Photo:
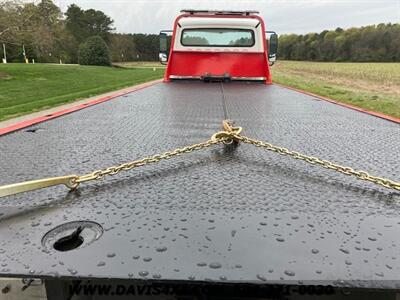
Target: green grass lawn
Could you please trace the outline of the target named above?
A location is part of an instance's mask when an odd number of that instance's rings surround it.
[[[152,80],[162,78],[164,71],[163,69],[143,68],[124,68],[66,65],[40,64],[0,64],[0,121],[21,115],[81,99]]]
[[[302,89],[317,94],[359,107],[393,116],[400,118],[400,63],[342,63],[287,61],[279,61],[272,67],[273,81],[279,83]]]

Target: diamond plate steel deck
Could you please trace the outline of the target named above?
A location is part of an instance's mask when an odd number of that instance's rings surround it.
[[[133,278],[142,279],[235,281],[260,283],[305,280],[340,284],[342,279],[354,285],[399,287],[400,271],[400,197],[399,193],[247,145],[241,145],[234,151],[227,151],[221,146],[183,156],[99,181],[82,185],[76,192],[67,193],[65,187],[55,187],[0,199],[0,276]],[[399,181],[400,125],[342,107],[280,87],[241,83],[222,84],[180,83],[156,85],[101,104],[0,137],[0,184],[67,174],[79,174],[208,139],[221,125],[224,114],[222,91],[225,95],[225,109],[228,117],[244,128],[246,135]],[[41,241],[46,232],[61,224],[80,220],[94,221],[102,225],[104,232],[100,239],[85,247],[66,252],[44,249]]]

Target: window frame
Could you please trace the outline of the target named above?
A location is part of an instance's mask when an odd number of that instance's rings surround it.
[[[200,27],[198,28],[186,28],[182,29],[180,39],[180,44],[184,47],[204,47],[209,48],[207,47],[218,48],[251,48],[255,46],[256,42],[255,34],[254,30],[249,28],[247,29],[243,28],[215,27]],[[203,30],[205,29],[210,30],[230,30],[241,31],[250,32],[251,34],[252,40],[252,44],[250,45],[200,45],[202,44],[196,45],[197,44],[185,45],[183,42],[183,38],[185,31],[190,31]]]

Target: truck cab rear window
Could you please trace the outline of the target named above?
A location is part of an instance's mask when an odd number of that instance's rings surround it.
[[[254,34],[253,30],[243,29],[236,29],[202,28],[200,29],[183,29],[181,37],[181,44],[184,46],[196,46],[219,47],[252,47],[255,43]]]

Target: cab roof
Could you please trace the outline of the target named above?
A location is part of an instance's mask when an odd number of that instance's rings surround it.
[[[178,23],[183,27],[213,27],[217,26],[228,27],[232,26],[247,27],[251,27],[256,28],[260,22],[258,19],[250,18],[229,18],[197,17],[191,17],[187,18],[182,18]]]

